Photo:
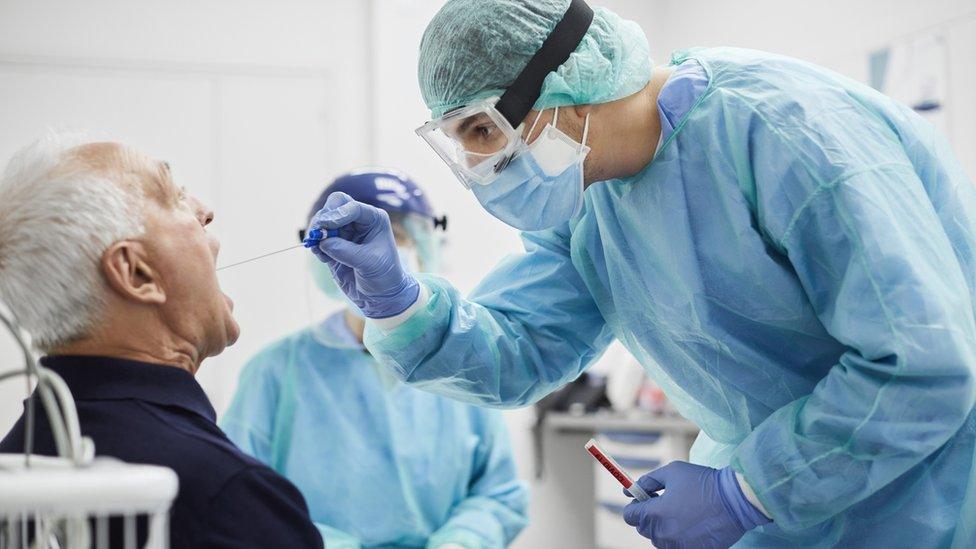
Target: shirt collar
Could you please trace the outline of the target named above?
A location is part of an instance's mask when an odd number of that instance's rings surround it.
[[[44,356],[40,363],[62,377],[76,400],[140,400],[160,405],[180,407],[215,422],[216,416],[214,409],[202,388],[191,373],[173,366],[110,357],[92,356],[63,355],[59,356]]]
[[[365,351],[365,348],[352,331],[345,320],[345,313],[341,309],[313,327],[312,332],[314,339],[323,346],[338,349]]]

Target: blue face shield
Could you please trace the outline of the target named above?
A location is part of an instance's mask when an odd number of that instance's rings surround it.
[[[590,150],[586,145],[589,115],[585,119],[582,144],[575,141],[557,128],[558,107],[552,121],[531,144],[525,146],[491,183],[473,185],[472,190],[483,207],[496,218],[515,228],[526,231],[535,231],[551,228],[566,222],[579,212],[583,202],[583,164]]]

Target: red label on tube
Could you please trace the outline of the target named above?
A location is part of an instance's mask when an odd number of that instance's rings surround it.
[[[629,476],[617,465],[615,461],[600,450],[594,441],[592,440],[585,445],[585,449],[609,472],[616,478],[625,489],[629,489],[633,483]]]

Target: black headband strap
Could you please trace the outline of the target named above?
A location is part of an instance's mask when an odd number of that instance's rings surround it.
[[[540,96],[545,78],[567,61],[585,37],[594,17],[594,11],[582,0],[571,0],[569,7],[561,19],[516,79],[501,97],[494,108],[516,129],[532,108]]]

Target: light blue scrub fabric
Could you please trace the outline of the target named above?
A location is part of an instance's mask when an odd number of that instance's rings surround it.
[[[423,278],[432,293],[427,305],[389,333],[369,325],[366,345],[401,378],[416,386],[472,402],[504,407],[528,404],[579,375],[615,336],[620,339],[684,414],[704,430],[693,452],[693,462],[719,467],[730,464],[745,477],[775,522],[747,533],[740,547],[976,547],[976,325],[974,319],[976,192],[944,140],[914,113],[866,86],[801,61],[748,50],[706,49],[675,54],[672,65],[695,59],[708,75],[707,88],[681,117],[651,163],[635,177],[597,183],[587,189],[584,210],[563,228],[522,235],[527,250],[500,263],[467,300],[441,278]]]
[[[451,542],[472,548],[500,548],[512,540],[526,524],[527,489],[518,479],[503,418],[498,411],[477,408],[404,386],[368,355],[338,313],[316,326],[287,337],[260,352],[244,368],[233,402],[220,425],[239,447],[290,479],[302,492],[328,547],[434,547]]]

